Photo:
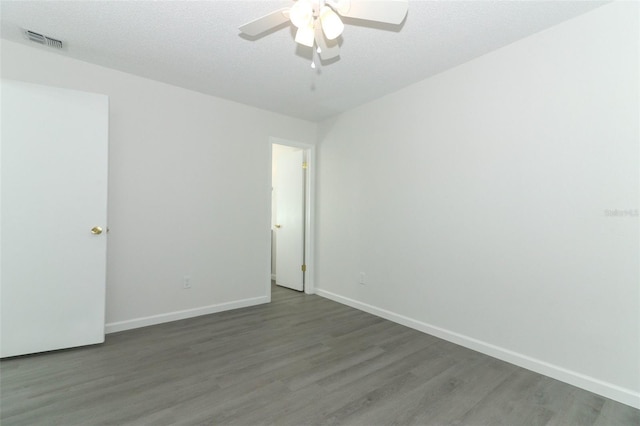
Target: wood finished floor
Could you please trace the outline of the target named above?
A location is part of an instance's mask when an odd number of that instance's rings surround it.
[[[0,364],[1,386],[0,415],[1,425],[246,425],[510,425],[640,425],[640,411],[577,388],[320,297],[274,287],[273,303],[108,335],[106,344],[3,360]]]

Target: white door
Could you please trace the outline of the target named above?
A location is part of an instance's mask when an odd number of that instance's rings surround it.
[[[277,172],[275,186],[276,218],[275,223],[276,269],[276,284],[302,292],[304,283],[304,273],[301,268],[304,263],[304,250],[305,184],[303,164],[304,154],[302,150],[288,152],[284,152],[277,158]]]
[[[42,86],[2,79],[1,115],[2,121],[0,153],[1,157],[0,237],[0,299],[0,356],[5,357],[104,342],[106,262],[108,118],[108,96]]]

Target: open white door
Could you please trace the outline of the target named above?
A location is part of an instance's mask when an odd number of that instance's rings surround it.
[[[305,195],[304,186],[305,182],[303,165],[304,155],[303,150],[282,153],[277,159],[277,172],[275,186],[276,217],[275,221],[276,273],[276,284],[300,291],[304,290],[304,273],[302,269],[304,262],[304,239]]]
[[[0,231],[1,240],[0,283],[1,314],[0,356],[5,357],[104,342],[106,262],[108,124],[108,96],[3,80],[1,85],[2,101]]]

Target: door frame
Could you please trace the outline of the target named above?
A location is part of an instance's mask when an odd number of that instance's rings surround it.
[[[268,186],[269,200],[272,200],[272,189],[273,145],[275,144],[304,149],[307,165],[307,171],[305,193],[305,200],[306,208],[304,220],[305,234],[305,241],[304,246],[306,271],[304,279],[304,292],[307,294],[315,294],[314,266],[315,260],[314,246],[315,237],[314,233],[315,223],[315,159],[316,149],[315,145],[307,143],[288,140],[275,137],[269,137],[269,173]],[[270,302],[271,298],[271,267],[269,269],[267,284],[267,294]],[[272,222],[271,213],[269,213],[270,219],[270,232]],[[270,243],[270,251],[273,250]]]

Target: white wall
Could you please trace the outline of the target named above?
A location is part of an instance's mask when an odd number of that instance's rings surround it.
[[[106,329],[112,331],[267,301],[270,275],[270,136],[312,143],[316,130],[316,124],[291,118],[71,59],[44,50],[2,40],[2,77],[42,84],[105,94],[110,98],[109,226]],[[182,290],[183,275],[191,275],[192,289]]]
[[[640,406],[640,336],[639,217],[606,217],[606,209],[639,209],[639,166],[638,3],[613,3],[322,123],[318,148],[317,293],[373,312],[636,406]],[[358,273],[366,272],[366,286],[358,285]]]

